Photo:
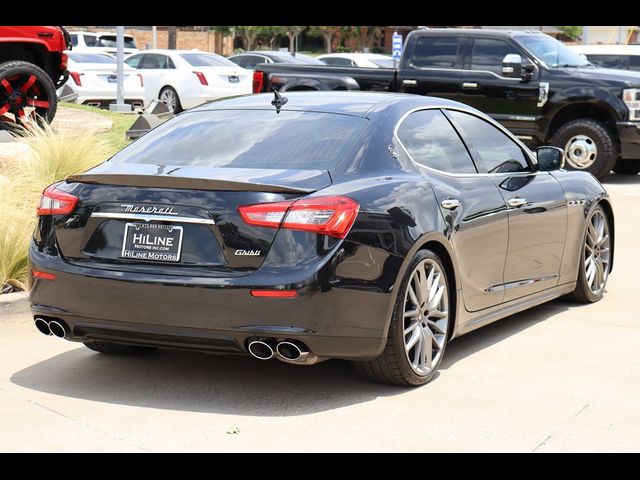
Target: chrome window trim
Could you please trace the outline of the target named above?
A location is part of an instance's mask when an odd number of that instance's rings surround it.
[[[469,177],[486,176],[495,177],[507,175],[512,176],[522,176],[535,175],[548,172],[542,172],[535,169],[528,172],[518,172],[474,173],[454,173],[442,171],[422,164],[414,160],[398,135],[398,130],[406,118],[413,113],[424,110],[449,110],[458,111],[472,115],[496,127],[521,148],[529,158],[531,165],[535,167],[537,164],[531,151],[516,137],[504,127],[489,117],[481,113],[468,108],[454,106],[440,105],[428,106],[415,107],[409,110],[402,115],[396,124],[393,131],[393,137],[399,144],[411,162],[420,167],[444,175],[454,177]],[[454,132],[457,132],[453,126]],[[473,163],[473,158],[470,156]]]
[[[211,219],[171,215],[149,214],[129,213],[107,212],[96,212],[91,215],[91,217],[130,220],[139,220],[147,222],[152,221],[168,221],[178,223],[198,224],[211,225],[215,225],[215,221]]]

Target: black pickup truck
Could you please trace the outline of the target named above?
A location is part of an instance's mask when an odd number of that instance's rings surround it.
[[[532,148],[542,144],[551,144],[564,148],[567,168],[585,170],[602,180],[612,168],[616,173],[633,174],[640,172],[640,73],[599,68],[551,37],[536,31],[517,31],[470,29],[419,29],[409,34],[397,69],[384,69],[276,64],[258,64],[254,72],[253,85],[254,92],[306,90],[361,90],[403,92],[447,98],[465,103],[488,114],[508,128]]]

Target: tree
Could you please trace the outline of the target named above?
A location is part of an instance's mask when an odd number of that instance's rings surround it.
[[[280,26],[259,26],[258,29],[258,36],[264,39],[268,42],[270,50],[274,50],[277,41],[279,36],[285,34],[285,29]]]
[[[294,42],[295,38],[307,27],[305,26],[285,26],[284,29],[289,39],[289,52],[295,52]]]
[[[310,27],[309,34],[311,36],[317,37],[322,36],[325,45],[326,53],[332,53],[332,41],[335,35],[341,32],[341,26],[314,26]]]
[[[583,30],[583,26],[556,26],[556,28],[562,32],[566,36],[573,40],[578,40],[582,35]]]
[[[177,27],[175,26],[168,26],[168,49],[176,49],[177,47]]]
[[[239,37],[243,44],[243,48],[246,50],[251,50],[253,47],[260,27],[256,26],[214,26],[213,29],[221,33],[226,34],[233,33],[234,37]]]

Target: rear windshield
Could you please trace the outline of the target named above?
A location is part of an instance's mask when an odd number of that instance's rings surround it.
[[[117,35],[102,35],[99,39],[99,45],[103,47],[117,47]],[[137,48],[134,41],[133,37],[129,37],[125,36],[123,39],[125,48]]]
[[[116,64],[116,59],[110,56],[101,54],[91,53],[70,53],[69,58],[73,61],[77,63],[90,63],[111,64]]]
[[[159,165],[275,169],[330,169],[338,163],[355,137],[366,124],[366,120],[358,117],[336,114],[312,112],[282,111],[278,114],[274,110],[227,110],[192,112],[178,116],[145,135],[114,156],[111,161],[116,162]]]
[[[201,53],[188,53],[179,55],[185,60],[192,66],[226,66],[237,67],[237,65],[229,60],[221,56],[211,54]]]

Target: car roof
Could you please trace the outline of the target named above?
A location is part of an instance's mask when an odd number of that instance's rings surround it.
[[[69,34],[80,35],[86,35],[93,36],[97,36],[98,34],[94,32],[82,31],[70,31]]]
[[[579,53],[592,54],[608,54],[631,55],[640,55],[640,45],[576,45],[569,47]]]
[[[457,102],[441,98],[402,93],[369,92],[355,91],[329,91],[325,92],[311,91],[282,92],[288,100],[282,110],[290,110],[313,111],[367,117],[370,112],[384,110],[389,107],[404,104],[407,109],[419,107],[458,107],[471,108]],[[274,93],[261,93],[263,94],[246,95],[211,101],[189,111],[195,111],[247,109],[266,110],[275,109],[270,103],[274,97]]]
[[[505,37],[524,36],[537,35],[541,36],[545,34],[539,30],[505,30],[501,29],[455,28],[425,28],[414,30],[408,35],[439,34],[450,34],[466,36],[492,36]]]
[[[118,34],[115,32],[102,31],[100,32],[96,32],[96,35],[100,36],[107,35],[111,36],[115,36]],[[133,35],[124,33],[126,34],[124,34],[125,37],[134,38]]]
[[[190,50],[182,49],[184,50],[172,49],[145,49],[135,53],[137,54],[152,53],[163,54],[167,55],[168,54],[186,54],[190,53],[207,54],[216,56],[220,56],[220,55],[210,52],[195,50],[194,49]]]
[[[357,58],[368,59],[392,59],[392,56],[375,53],[332,53],[328,54],[319,55],[317,58],[321,59],[322,58],[334,57],[338,58],[359,59]]]

